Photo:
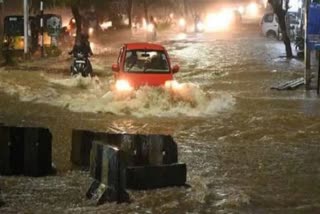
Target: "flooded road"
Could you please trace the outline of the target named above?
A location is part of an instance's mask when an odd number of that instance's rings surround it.
[[[64,55],[57,59],[22,64],[20,69],[0,68],[0,122],[12,125],[28,125],[49,127],[53,133],[54,163],[61,171],[59,175],[42,178],[14,177],[0,177],[0,186],[6,206],[0,208],[1,213],[153,213],[318,213],[320,209],[320,155],[319,151],[320,127],[320,102],[315,92],[305,92],[302,88],[291,91],[270,91],[271,86],[281,82],[303,76],[303,63],[295,59],[290,60],[284,59],[284,47],[281,43],[263,38],[256,32],[252,31],[223,35],[219,34],[177,35],[162,38],[161,42],[168,50],[173,62],[180,64],[181,70],[176,76],[176,80],[187,85],[186,93],[195,103],[181,101],[173,102],[164,91],[148,88],[139,89],[131,100],[116,100],[110,90],[112,82],[111,63],[116,60],[118,47],[102,51],[93,58],[93,65],[98,76],[91,79],[73,78],[68,77],[69,60]],[[187,182],[191,188],[170,188],[148,191],[129,191],[132,203],[119,205],[112,203],[96,207],[85,199],[85,193],[91,181],[87,171],[69,170],[71,165],[62,158],[70,152],[70,138],[72,129],[84,129],[104,131],[114,133],[152,133],[173,135],[179,149],[179,161],[187,163],[188,173]]]

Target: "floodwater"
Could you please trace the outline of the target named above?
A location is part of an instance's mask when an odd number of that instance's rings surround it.
[[[41,178],[17,177],[0,177],[0,186],[3,200],[7,204],[0,209],[0,213],[167,213],[320,213],[320,207],[320,146],[320,102],[314,91],[306,92],[302,87],[296,90],[286,91],[273,91],[270,87],[284,81],[290,80],[303,76],[303,63],[295,59],[290,60],[284,59],[284,47],[280,42],[269,40],[260,36],[258,31],[243,30],[226,35],[217,33],[181,35],[175,34],[161,37],[161,42],[168,50],[173,62],[181,64],[181,70],[176,76],[177,81],[184,84],[183,91],[178,99],[173,100],[168,92],[159,89],[143,88],[134,93],[130,99],[119,99],[110,89],[112,82],[111,63],[116,60],[119,45],[114,44],[103,48],[98,46],[98,53],[92,60],[97,76],[90,79],[70,78],[68,74],[69,59],[64,55],[57,59],[49,59],[25,63],[15,68],[0,68],[0,121],[9,125],[28,125],[49,127],[54,135],[54,164],[61,170],[58,175]],[[104,131],[112,133],[142,133],[171,134],[177,143],[179,150],[179,161],[187,164],[187,183],[191,188],[179,187],[167,188],[148,191],[129,191],[132,202],[127,204],[108,203],[97,207],[85,198],[85,193],[92,181],[87,172],[76,169],[70,170],[70,164],[63,159],[70,151],[70,137],[72,129],[84,129]]]

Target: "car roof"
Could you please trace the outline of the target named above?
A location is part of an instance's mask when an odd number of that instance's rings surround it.
[[[153,43],[141,42],[139,43],[126,43],[125,45],[127,48],[127,50],[135,50],[140,49],[145,50],[143,49],[152,50],[165,50],[165,49],[162,45]]]

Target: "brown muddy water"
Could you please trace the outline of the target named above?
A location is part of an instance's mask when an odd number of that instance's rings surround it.
[[[110,66],[117,56],[118,46],[106,47],[98,44],[99,53],[92,60],[97,76],[86,79],[69,77],[68,72],[70,61],[65,54],[57,59],[49,59],[24,63],[15,68],[0,68],[0,122],[12,125],[42,126],[50,128],[53,134],[53,163],[59,170],[58,175],[40,178],[0,176],[0,187],[5,206],[0,208],[0,213],[316,213],[320,212],[320,146],[320,103],[316,93],[304,91],[303,87],[289,91],[279,91],[269,90],[272,85],[303,76],[303,63],[295,59],[289,60],[278,56],[284,55],[284,46],[279,42],[266,39],[253,32],[247,33],[243,32],[228,35],[212,34],[170,35],[161,39],[174,62],[181,64],[181,70],[176,76],[176,80],[184,84],[183,98],[192,99],[192,104],[183,100],[172,101],[169,94],[162,90],[145,87],[138,90],[131,99],[116,99],[110,88],[112,77]],[[188,171],[187,182],[191,188],[167,188],[148,191],[129,191],[132,202],[128,204],[120,204],[110,203],[97,207],[85,199],[85,193],[92,180],[88,172],[73,168],[67,159],[70,151],[71,130],[80,128],[115,133],[144,133],[171,134],[178,144],[180,161],[187,164]]]

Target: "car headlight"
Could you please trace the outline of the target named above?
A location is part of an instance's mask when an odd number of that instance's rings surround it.
[[[180,90],[181,88],[181,84],[180,84],[175,80],[169,80],[165,82],[165,88],[167,89],[176,90]]]
[[[129,91],[133,90],[133,88],[129,83],[127,80],[117,80],[115,84],[115,87],[117,91]]]

